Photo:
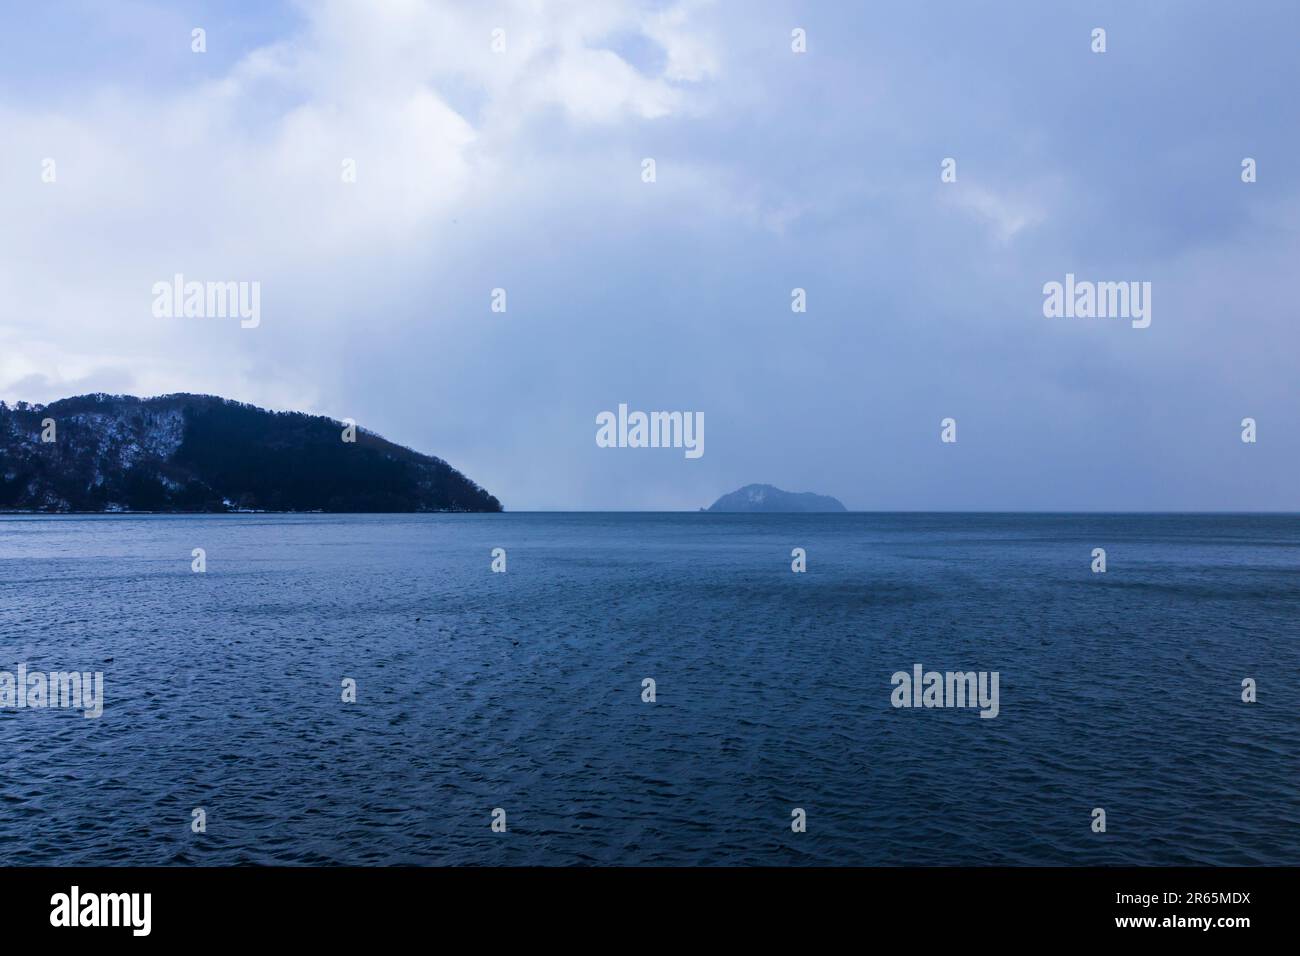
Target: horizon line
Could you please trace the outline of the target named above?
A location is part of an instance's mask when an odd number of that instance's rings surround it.
[[[932,509],[856,510],[803,512],[793,511],[711,511],[707,508],[687,509],[529,509],[511,510],[503,508],[500,512],[476,511],[399,511],[395,512],[238,510],[232,511],[43,511],[16,509],[0,509],[0,517],[81,517],[90,516],[123,517],[158,516],[180,517],[252,515],[400,516],[419,515],[476,515],[597,514],[736,515],[748,517],[794,515],[1034,515],[1158,515],[1181,516],[1300,516],[1300,510],[1118,510],[1096,509],[1025,509],[1021,510],[957,509],[940,510]]]

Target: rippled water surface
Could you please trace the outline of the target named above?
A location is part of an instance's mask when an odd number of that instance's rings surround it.
[[[1300,518],[1264,516],[857,515],[509,515],[439,516],[0,517],[0,670],[103,670],[106,704],[97,721],[70,710],[0,709],[0,853],[12,864],[302,863],[307,864],[1064,864],[1300,864]],[[890,675],[918,663],[929,669],[999,671],[1000,716],[981,720],[976,709],[893,709]],[[508,573],[489,572],[491,548],[507,548]],[[808,573],[790,573],[791,548],[807,549]],[[1107,549],[1108,573],[1090,573],[1092,548]],[[807,810],[807,833],[791,833],[791,808]],[[1242,678],[1258,681],[1258,703],[1241,702]],[[357,680],[358,703],[341,702],[342,678]],[[492,808],[506,809],[508,833],[490,831]],[[190,572],[194,547],[207,550],[207,574]],[[1106,809],[1107,833],[1090,832],[1093,807]],[[207,833],[190,832],[193,808],[206,809]],[[657,702],[641,702],[642,678],[657,681]]]

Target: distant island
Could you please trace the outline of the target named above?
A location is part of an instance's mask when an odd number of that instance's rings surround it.
[[[833,497],[811,493],[792,493],[764,484],[751,484],[721,497],[707,509],[701,509],[709,512],[746,513],[792,513],[843,512],[847,510],[842,503]]]
[[[183,394],[144,398],[97,393],[59,400],[48,405],[0,404],[0,510],[50,512],[222,512],[234,511],[415,512],[501,512],[500,501],[444,461],[419,453],[357,427],[345,437],[345,423],[299,412],[274,412],[214,396]]]

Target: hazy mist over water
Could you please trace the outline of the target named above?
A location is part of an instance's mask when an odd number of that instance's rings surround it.
[[[0,710],[0,849],[12,864],[294,863],[477,864],[659,863],[678,864],[1294,864],[1300,857],[1295,741],[1300,739],[1300,517],[1255,515],[862,514],[779,516],[676,514],[508,514],[427,516],[276,515],[0,517],[0,667],[104,672],[103,717],[50,709]],[[890,674],[925,669],[1000,672],[1000,714],[983,720],[976,709],[894,709]],[[1108,573],[1090,572],[1092,548],[1107,549]],[[489,571],[494,547],[508,550],[508,573]],[[1089,831],[1092,808],[1107,809],[1107,833]],[[808,572],[791,574],[793,547],[807,549]],[[508,811],[508,833],[490,831],[492,808]],[[793,807],[807,810],[807,833],[790,832]],[[1258,703],[1241,702],[1244,677],[1258,681]],[[206,809],[207,833],[190,833],[193,808]],[[356,679],[357,703],[341,702],[342,679]],[[190,571],[194,547],[206,549],[207,573]],[[641,701],[643,678],[656,680],[656,702]]]

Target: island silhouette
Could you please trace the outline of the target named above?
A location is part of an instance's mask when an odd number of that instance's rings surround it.
[[[499,500],[443,460],[396,444],[351,423],[298,412],[276,412],[211,395],[173,394],[150,398],[98,393],[59,400],[46,405],[0,403],[0,510],[52,512],[226,512],[230,511],[419,512],[502,512]]]
[[[768,484],[751,484],[718,498],[708,509],[700,509],[709,512],[756,513],[793,513],[846,512],[845,506],[834,497],[806,492],[798,493],[785,491]]]

